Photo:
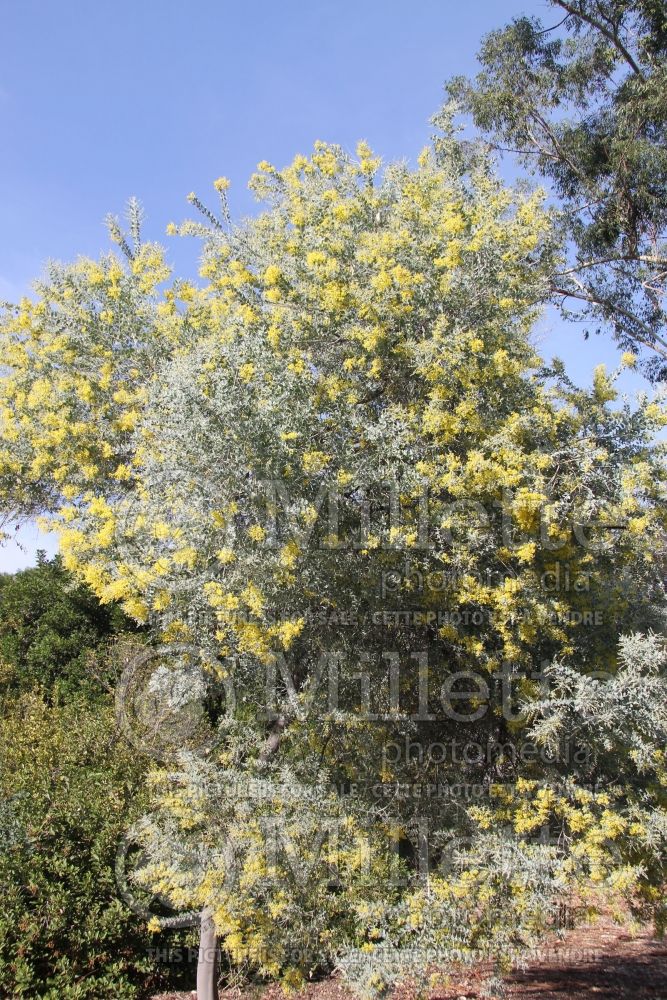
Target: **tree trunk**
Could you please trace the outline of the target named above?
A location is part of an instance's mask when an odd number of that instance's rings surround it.
[[[212,910],[207,907],[201,912],[200,939],[197,972],[197,1000],[219,1000],[219,994],[217,985],[218,977],[218,943],[212,916]],[[287,721],[284,716],[279,716],[274,725],[259,758],[261,763],[266,763],[278,749]]]
[[[197,988],[196,992],[197,1000],[219,1000],[218,984],[218,944],[212,917],[212,912],[210,908],[202,910],[200,929],[200,939],[197,972]]]

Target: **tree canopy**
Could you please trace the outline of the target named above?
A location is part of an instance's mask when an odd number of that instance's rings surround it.
[[[113,638],[123,632],[136,632],[136,624],[125,617],[117,605],[101,605],[89,587],[72,577],[64,568],[60,556],[48,560],[43,552],[39,552],[36,566],[15,573],[0,575],[0,678],[4,692],[13,696],[18,692],[41,688],[46,697],[66,698],[81,689],[102,691],[90,670],[88,660],[97,650],[103,650]]]
[[[550,295],[570,317],[585,319],[593,329],[610,329],[621,348],[637,355],[647,376],[659,382],[667,376],[667,333],[665,305],[667,194],[667,17],[663,0],[549,0],[558,23],[546,25],[538,18],[521,17],[485,37],[479,56],[482,69],[473,81],[457,78],[448,84],[449,97],[459,109],[467,113],[495,149],[518,156],[523,165],[549,182],[562,206],[562,223],[569,246],[568,258],[551,276]]]
[[[137,830],[148,860],[137,877],[178,909],[202,911],[202,932],[218,934],[229,959],[294,983],[336,961],[363,990],[382,990],[420,948],[437,947],[442,956],[510,955],[554,920],[559,896],[569,888],[642,892],[657,913],[663,842],[649,816],[664,817],[664,754],[657,748],[662,722],[647,727],[643,757],[628,757],[629,778],[613,784],[584,738],[569,731],[566,700],[550,700],[548,677],[615,676],[627,660],[637,684],[651,686],[664,667],[653,638],[640,638],[618,658],[618,634],[664,628],[665,597],[658,560],[665,538],[664,461],[654,433],[665,423],[664,407],[645,398],[635,407],[617,398],[613,377],[600,365],[589,390],[577,389],[559,366],[545,368],[530,336],[561,250],[541,194],[503,188],[481,152],[470,158],[445,139],[423,153],[416,168],[381,165],[364,142],[354,158],[323,142],[281,171],[263,162],[250,183],[265,205],[257,217],[237,226],[228,221],[224,177],[215,182],[222,202],[217,215],[191,194],[203,220],[168,229],[202,238],[201,283],[170,279],[164,249],[112,229],[125,254],[52,268],[37,297],[5,312],[0,333],[8,371],[1,384],[0,480],[4,508],[17,513],[45,509],[60,536],[65,566],[152,631],[158,647],[147,686],[165,686],[175,708],[205,691],[213,741],[166,757],[153,776],[153,809]],[[542,752],[560,727],[574,756]],[[415,785],[445,789],[444,798],[404,793]],[[476,804],[455,790],[462,784],[480,789]],[[535,726],[535,752],[524,753]]]

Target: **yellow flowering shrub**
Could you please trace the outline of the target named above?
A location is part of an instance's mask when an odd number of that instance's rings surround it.
[[[205,652],[213,671],[241,688],[235,720],[220,720],[220,772],[195,758],[156,776],[156,815],[146,824],[147,882],[179,907],[209,910],[229,954],[293,985],[347,947],[367,958],[394,934],[409,944],[424,917],[418,851],[405,846],[417,821],[428,818],[444,857],[451,837],[473,840],[460,865],[433,881],[448,923],[425,928],[448,948],[467,921],[466,954],[477,955],[540,931],[559,892],[583,881],[628,888],[641,882],[633,857],[612,858],[609,844],[626,846],[641,813],[544,783],[561,762],[534,754],[524,761],[528,706],[540,702],[546,662],[576,671],[618,672],[617,632],[659,628],[665,601],[658,570],[665,540],[664,461],[652,438],[665,418],[660,400],[615,408],[614,374],[596,368],[591,391],[573,387],[557,364],[546,370],[529,337],[560,250],[542,196],[504,188],[486,162],[426,150],[414,171],[399,163],[384,170],[365,143],[353,159],[336,146],[319,143],[283,170],[262,162],[250,183],[264,210],[238,228],[227,223],[224,177],[214,183],[223,207],[221,220],[193,194],[188,198],[205,222],[185,221],[176,231],[203,238],[199,283],[170,282],[163,249],[116,236],[126,253],[52,269],[35,296],[2,314],[0,337],[6,373],[0,382],[0,508],[9,516],[45,512],[59,536],[66,566],[86,579],[103,601],[118,601],[162,643],[188,643]],[[485,803],[427,801],[393,788],[479,785]],[[267,803],[221,794],[219,783],[233,771],[240,781],[267,779]],[[339,828],[337,884],[328,847],[308,842],[329,807]],[[384,926],[375,911],[390,874],[407,870]],[[279,862],[267,861],[265,818],[285,820]],[[274,715],[285,720],[273,761],[261,756]],[[320,791],[321,810],[299,798],[325,780],[356,793]],[[541,849],[541,830],[561,823],[564,849]],[[307,878],[288,870],[289,849],[306,860]],[[481,757],[454,760],[456,742],[482,749]],[[384,849],[395,828],[407,863]],[[193,868],[182,846],[193,840],[204,860]],[[264,704],[272,669],[277,677],[275,707]],[[653,771],[641,791],[660,804]],[[293,934],[304,944],[302,961],[289,958]],[[589,776],[585,760],[570,765],[582,784]],[[489,791],[496,782],[510,785],[507,800]],[[620,755],[638,769],[630,739]],[[442,761],[423,750],[432,742],[444,748]],[[239,847],[233,866],[224,850]]]

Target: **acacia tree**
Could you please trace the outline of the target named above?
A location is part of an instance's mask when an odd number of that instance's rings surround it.
[[[665,308],[667,180],[667,22],[663,0],[549,0],[557,23],[545,25],[540,19],[522,17],[485,37],[480,54],[481,71],[472,82],[459,77],[448,84],[449,95],[462,111],[471,114],[474,122],[495,149],[516,155],[523,165],[549,182],[562,205],[562,223],[571,247],[567,262],[555,270],[550,283],[550,296],[569,316],[586,319],[597,328],[610,328],[619,346],[642,358],[643,371],[656,382],[667,376],[667,345]]]
[[[559,368],[544,370],[529,335],[559,252],[540,197],[503,189],[481,154],[471,160],[445,141],[422,155],[416,171],[399,164],[384,171],[364,143],[355,160],[325,143],[281,172],[264,162],[250,183],[267,208],[238,228],[227,222],[224,178],[215,183],[223,202],[219,218],[191,195],[204,220],[168,229],[202,237],[201,285],[168,279],[163,250],[117,234],[126,255],[53,268],[38,297],[6,312],[2,328],[8,369],[3,383],[1,475],[6,509],[47,506],[68,567],[139,621],[148,622],[173,660],[159,661],[149,683],[210,685],[216,676],[236,692],[236,711],[209,707],[216,740],[199,753],[191,747],[154,774],[155,808],[139,832],[149,855],[140,879],[178,908],[201,911],[203,946],[219,937],[230,959],[293,983],[336,960],[362,988],[379,988],[399,973],[417,946],[439,947],[443,956],[512,952],[549,923],[557,895],[572,883],[642,888],[641,862],[619,884],[617,840],[626,834],[629,787],[597,793],[576,785],[588,772],[557,758],[524,761],[506,749],[491,759],[396,759],[401,740],[518,747],[530,721],[512,709],[514,695],[541,704],[540,663],[555,661],[578,671],[617,669],[617,633],[660,625],[664,596],[655,566],[664,538],[660,453],[650,443],[665,414],[655,402],[614,408],[613,380],[599,367],[590,392],[574,388]],[[457,800],[424,802],[399,792],[405,781],[478,783],[488,809]],[[203,947],[198,992],[205,998],[216,992],[210,949]],[[424,822],[441,868],[424,886]],[[568,830],[557,844],[540,843],[538,833],[552,818]],[[643,816],[661,804],[651,783],[633,807]],[[391,850],[400,830],[417,838],[416,849]],[[662,849],[647,834],[642,849],[653,858]],[[435,711],[429,688],[442,687],[442,711]],[[581,625],[593,607],[601,617],[597,629]],[[277,678],[267,705],[267,678]]]

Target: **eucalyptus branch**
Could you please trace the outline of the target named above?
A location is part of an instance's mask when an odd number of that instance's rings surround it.
[[[633,324],[640,326],[646,333],[646,339],[639,336],[635,333],[628,332],[628,336],[639,344],[653,351],[667,360],[667,341],[660,337],[636,316],[616,303],[599,297],[590,292],[581,291],[577,292],[571,289],[564,289],[553,285],[550,290],[552,294],[561,296],[565,298],[573,298],[601,308],[612,315],[616,311]]]
[[[563,9],[567,11],[569,15],[580,18],[605,36],[620,53],[636,75],[643,79],[644,75],[641,69],[629,51],[622,42],[618,34],[617,30],[611,30],[585,12],[582,5],[576,7],[571,3],[566,0],[554,0],[555,3]]]

